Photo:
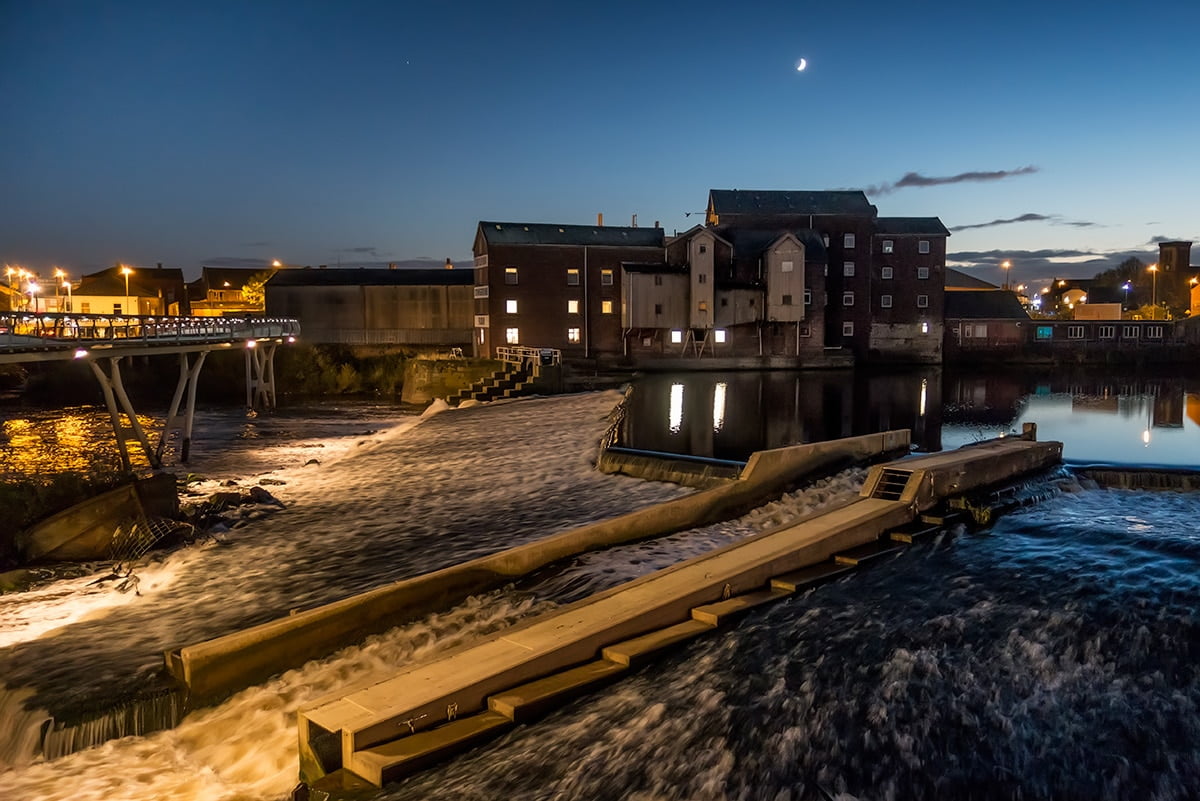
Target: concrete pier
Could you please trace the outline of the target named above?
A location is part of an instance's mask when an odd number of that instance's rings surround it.
[[[951,452],[893,462],[873,468],[858,500],[800,523],[764,533],[609,590],[521,624],[488,641],[452,651],[428,662],[405,667],[389,679],[326,697],[299,711],[300,778],[313,785],[343,786],[348,774],[377,786],[413,772],[554,707],[569,698],[613,679],[658,651],[704,633],[738,615],[777,600],[897,548],[932,528],[918,521],[923,514],[942,507],[947,499],[1059,463],[1062,445],[1015,438],[988,442]]]

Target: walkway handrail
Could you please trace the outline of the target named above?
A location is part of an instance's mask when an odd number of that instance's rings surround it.
[[[561,365],[561,350],[552,348],[542,348],[522,346],[501,346],[496,349],[497,358],[507,363],[523,365],[528,364]]]
[[[49,345],[66,345],[93,344],[106,342],[134,345],[223,343],[263,338],[297,337],[300,332],[299,322],[291,318],[143,316],[59,313],[4,312],[0,316],[0,350],[12,352],[43,350]]]

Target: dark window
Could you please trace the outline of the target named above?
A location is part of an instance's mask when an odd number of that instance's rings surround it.
[[[707,251],[706,245],[704,244],[700,244],[699,247],[699,253],[704,255]]]
[[[792,305],[792,295],[788,294],[782,295],[782,305],[788,306]]]
[[[663,286],[663,277],[660,275],[654,275],[654,286]]]
[[[654,309],[654,313],[657,315],[661,315],[663,312],[663,304],[655,304]]]

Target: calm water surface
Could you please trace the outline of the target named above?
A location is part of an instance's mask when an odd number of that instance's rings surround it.
[[[1200,468],[1200,377],[1021,371],[974,374],[928,369],[898,373],[878,374],[831,371],[647,374],[634,381],[628,414],[621,433],[621,445],[640,449],[743,461],[755,450],[903,428],[910,429],[915,450],[936,452],[1008,433],[1020,433],[1025,422],[1037,422],[1039,439],[1062,441],[1068,463],[1108,463]]]

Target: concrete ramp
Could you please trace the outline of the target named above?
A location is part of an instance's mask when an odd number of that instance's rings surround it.
[[[952,496],[1005,481],[1059,462],[1062,445],[1012,438],[938,455],[904,460],[873,468],[858,500],[798,524],[757,535],[530,620],[488,640],[403,669],[387,680],[322,699],[299,711],[299,748],[302,780],[315,786],[342,787],[348,774],[377,786],[411,773],[555,707],[575,695],[616,678],[660,650],[711,630],[726,620],[789,595],[899,547],[932,527],[920,525],[919,516]]]

